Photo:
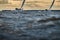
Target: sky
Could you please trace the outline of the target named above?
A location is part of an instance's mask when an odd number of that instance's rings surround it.
[[[51,4],[52,0],[26,0],[25,4],[23,8],[25,10],[42,10],[49,9],[49,8]],[[0,0],[0,10],[14,10],[16,8],[20,8],[22,3],[22,0],[7,0],[3,1],[5,0]],[[53,10],[60,10],[60,0],[56,0],[52,8],[50,9]]]

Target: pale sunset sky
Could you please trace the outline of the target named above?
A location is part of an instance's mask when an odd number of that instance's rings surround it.
[[[26,0],[25,4],[23,8],[25,10],[40,10],[49,9],[49,8],[51,4],[52,0]],[[22,0],[9,0],[3,1],[5,0],[0,0],[0,10],[12,10],[16,8],[20,8],[21,6]],[[60,10],[60,0],[56,0],[51,10]]]

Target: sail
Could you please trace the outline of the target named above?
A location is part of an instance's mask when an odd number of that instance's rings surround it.
[[[49,9],[51,9],[54,4],[55,0],[53,0],[53,1]]]
[[[23,8],[25,1],[26,0],[23,0],[21,7],[22,8]]]

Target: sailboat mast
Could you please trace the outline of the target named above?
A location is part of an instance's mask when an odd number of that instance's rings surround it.
[[[53,1],[49,9],[51,9],[54,4],[55,0],[53,0]]]
[[[22,9],[26,0],[23,0],[21,7],[21,9]]]

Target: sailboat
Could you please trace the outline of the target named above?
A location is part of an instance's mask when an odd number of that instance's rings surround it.
[[[23,10],[23,6],[24,6],[26,0],[23,0],[22,3],[21,7],[19,8],[21,9],[16,8],[16,10]],[[49,10],[53,7],[55,0],[53,0],[51,6],[50,4]],[[47,10],[47,9],[46,8],[46,10]]]
[[[16,8],[16,10],[23,10],[23,7],[26,0],[23,0],[22,3],[21,7],[19,8],[21,9]]]
[[[53,7],[55,0],[53,0],[51,6],[50,4],[49,10]],[[47,10],[46,8],[45,10]]]
[[[51,5],[49,9],[51,9],[54,4],[55,0],[53,0]]]

